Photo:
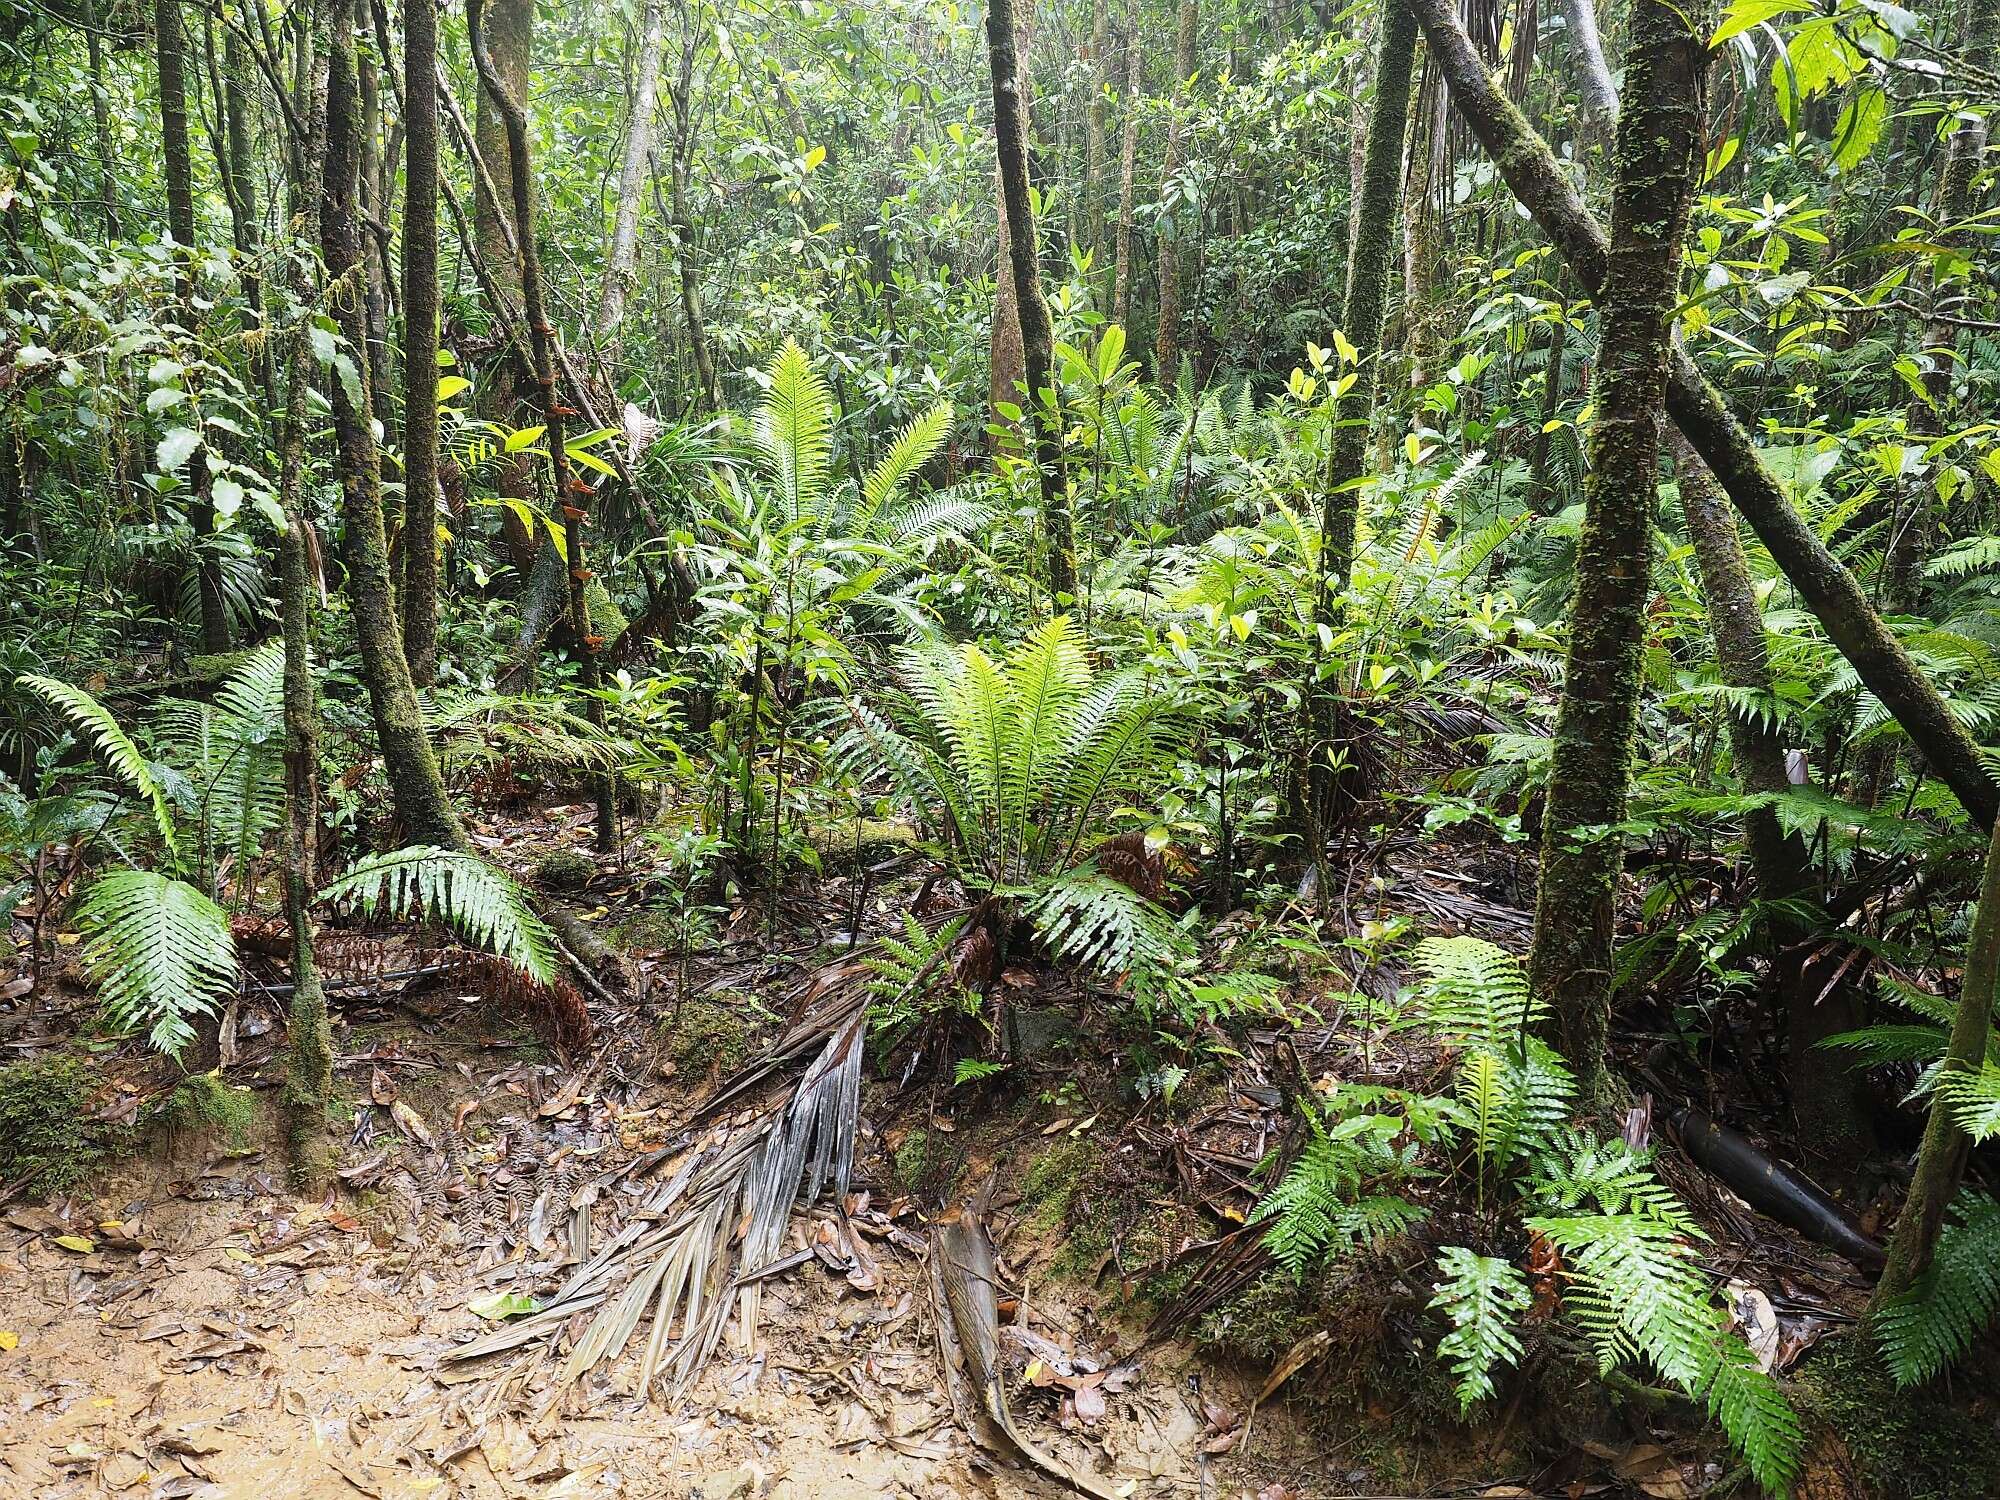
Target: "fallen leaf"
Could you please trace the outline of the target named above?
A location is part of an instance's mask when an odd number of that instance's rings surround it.
[[[540,1311],[541,1305],[536,1299],[521,1292],[507,1292],[495,1294],[468,1302],[468,1310],[482,1318],[499,1321]]]
[[[20,1337],[17,1332],[10,1330],[0,1330],[0,1351],[11,1351],[19,1345]]]
[[[80,1254],[93,1254],[95,1248],[94,1243],[84,1236],[73,1234],[63,1234],[55,1237],[53,1243],[67,1250]]]

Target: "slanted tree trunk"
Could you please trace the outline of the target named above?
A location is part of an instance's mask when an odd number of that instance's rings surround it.
[[[325,173],[320,200],[320,237],[332,292],[331,309],[354,366],[354,377],[328,380],[339,463],[351,609],[365,684],[397,818],[409,842],[457,847],[464,837],[439,775],[410,676],[394,602],[384,522],[379,454],[371,424],[366,350],[367,328],[358,206],[359,112],[352,0],[330,0],[334,10],[328,44]]]
[[[1110,81],[1108,0],[1092,0],[1091,21],[1091,94],[1086,119],[1084,206],[1084,244],[1094,258],[1094,270],[1101,264],[1104,245],[1106,126],[1107,91]]]
[[[1544,817],[1530,983],[1558,1019],[1566,1056],[1579,1073],[1586,1102],[1604,1094],[1617,883],[1623,864],[1622,834],[1611,832],[1624,818],[1639,698],[1669,330],[1681,248],[1701,153],[1705,51],[1696,21],[1664,0],[1636,0],[1626,69],[1627,95],[1617,138],[1611,236],[1600,313],[1600,360],[1576,587],[1570,611],[1571,643],[1558,711]]]
[[[1073,529],[1061,460],[1059,411],[1046,408],[1044,393],[1052,384],[1053,327],[1039,277],[1036,228],[1029,194],[1025,100],[1021,92],[1012,0],[990,0],[987,22],[988,49],[993,83],[997,154],[1008,236],[1008,261],[1019,318],[1026,392],[1024,403],[1030,421],[1036,467],[1039,471],[1050,588],[1059,611],[1062,595],[1075,596],[1077,579]]]
[[[294,987],[289,1009],[285,1101],[289,1118],[288,1139],[293,1185],[301,1194],[322,1194],[332,1183],[333,1149],[328,1117],[333,1088],[332,1037],[326,1002],[316,967],[310,905],[315,890],[318,812],[317,749],[318,703],[311,661],[311,581],[304,491],[306,437],[313,419],[308,402],[312,371],[309,321],[301,315],[285,338],[286,406],[280,432],[278,498],[285,517],[279,574],[284,650],[283,722],[286,819],[283,831],[284,901],[290,939]],[[297,105],[308,135],[299,156],[300,174],[292,185],[292,222],[305,224],[320,200],[326,109],[326,5],[316,4],[306,33],[305,90]],[[292,256],[291,291],[298,307],[312,307],[317,294],[307,255]]]
[[[1375,406],[1381,363],[1381,346],[1413,72],[1417,28],[1413,16],[1401,0],[1386,0],[1359,209],[1353,218],[1341,328],[1364,362],[1351,389],[1336,403],[1336,422],[1322,505],[1321,585],[1316,615],[1322,622],[1332,619],[1332,601],[1344,591],[1352,566],[1359,506],[1359,482],[1364,475],[1370,420]]]
[[[177,293],[185,336],[192,342],[198,336],[199,318],[194,277],[195,220],[185,74],[186,42],[181,23],[179,0],[154,0],[154,22],[169,230],[175,242]],[[202,650],[213,655],[229,650],[229,636],[219,565],[209,546],[216,527],[205,451],[198,449],[190,461],[189,476],[193,496],[190,513],[195,539]]]
[[[1888,1300],[1908,1290],[1929,1267],[1946,1211],[1962,1180],[1972,1141],[1954,1118],[1948,1099],[1933,1091],[1928,1121],[1912,1183],[1894,1230],[1885,1267],[1871,1300],[1871,1310],[1879,1310]],[[2000,826],[1996,826],[1986,855],[1976,910],[1967,946],[1963,982],[1942,1067],[1946,1073],[1979,1071],[1985,1063],[1994,1006],[2000,995]]]
[[[653,125],[664,40],[664,12],[659,0],[647,0],[641,20],[641,39],[636,64],[635,87],[619,181],[618,205],[597,315],[596,338],[607,368],[616,365],[621,337],[621,328],[636,266],[640,209],[652,149]]]
[[[437,664],[439,416],[436,399],[439,349],[438,202],[437,0],[404,0],[405,196],[402,241],[405,517],[401,552],[403,573],[400,602],[405,656],[413,686],[426,689],[435,682]]]
[[[554,487],[561,510],[568,563],[568,617],[588,719],[600,730],[606,728],[605,705],[598,695],[600,638],[593,633],[586,589],[592,575],[587,564],[583,531],[589,520],[590,486],[573,478],[565,446],[568,409],[557,394],[555,340],[543,290],[534,207],[533,167],[524,106],[508,89],[485,46],[481,22],[482,0],[468,0],[466,15],[469,41],[480,79],[502,119],[510,148],[512,204],[523,301],[523,319],[527,326]],[[597,848],[607,852],[616,845],[615,789],[611,775],[597,776]]]
[[[1019,404],[1025,409],[1032,398],[1032,388],[1023,396],[1027,381],[1016,283],[1012,274],[1012,234],[1001,161],[996,157],[994,177],[994,207],[996,227],[996,282],[989,340],[989,447],[996,450],[1010,443],[1015,424],[1000,411],[1002,404]],[[1020,107],[1025,122],[1032,106],[1029,91],[1028,61],[1032,44],[1033,16],[1031,6],[1028,20],[1013,33]]]
[[[1113,321],[1130,332],[1131,275],[1134,222],[1134,188],[1138,131],[1138,108],[1141,71],[1137,13],[1135,8],[1128,13],[1125,47],[1124,87],[1121,99],[1123,114],[1120,163],[1120,184],[1116,233],[1112,310]]]
[[[1670,414],[1863,682],[1898,722],[1913,745],[1983,829],[1993,827],[2000,793],[1983,767],[1970,737],[1874,610],[1854,576],[1828,551],[1763,463],[1752,434],[1732,416],[1685,351],[1676,347],[1669,354],[1667,405]],[[1488,74],[1460,23],[1454,0],[1409,0],[1452,93],[1452,101],[1523,205],[1528,209],[1591,296],[1601,296],[1606,282],[1606,238],[1543,141]]]
[[[1618,101],[1598,27],[1594,0],[1559,0],[1568,40],[1575,59],[1580,103],[1579,146],[1584,154],[1605,142],[1616,121]]]
[[[1159,315],[1155,341],[1154,375],[1162,385],[1171,385],[1177,377],[1180,356],[1181,284],[1180,252],[1184,238],[1192,238],[1191,214],[1184,208],[1175,214],[1170,228],[1160,234],[1158,270],[1159,288]],[[1194,69],[1198,0],[1181,0],[1178,8],[1173,87],[1173,111],[1170,117],[1162,175],[1162,192],[1179,175],[1182,165],[1185,93]]]

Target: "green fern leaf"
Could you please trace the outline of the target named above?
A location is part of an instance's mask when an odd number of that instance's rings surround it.
[[[1904,1387],[1932,1378],[1955,1362],[2000,1312],[2000,1200],[1969,1189],[1960,1193],[1938,1238],[1931,1265],[1913,1287],[1878,1310],[1873,1318],[1874,1330],[1893,1378]]]
[[[148,761],[110,713],[87,692],[52,678],[26,673],[16,680],[55,706],[95,743],[111,770],[149,800],[160,837],[170,852],[180,854],[175,822],[166,794]]]
[[[496,954],[542,984],[553,984],[557,978],[553,935],[512,878],[474,854],[428,846],[413,846],[363,858],[319,893],[322,900],[358,899],[366,915],[423,916],[445,923],[468,942]]]
[[[237,959],[227,914],[197,888],[153,871],[123,868],[104,875],[89,888],[77,912],[84,940],[80,955],[84,968],[97,984],[107,1021],[120,1032],[145,1028],[154,1047],[175,1057],[194,1037],[192,1018],[213,1013],[220,999],[234,990],[237,979]]]
[[[1513,1323],[1533,1302],[1531,1289],[1520,1271],[1504,1259],[1481,1256],[1458,1246],[1441,1250],[1438,1263],[1442,1277],[1430,1306],[1443,1310],[1455,1326],[1439,1341],[1438,1354],[1458,1377],[1456,1387],[1462,1414],[1478,1401],[1494,1394],[1492,1371],[1499,1366],[1513,1366],[1518,1360],[1522,1347]]]

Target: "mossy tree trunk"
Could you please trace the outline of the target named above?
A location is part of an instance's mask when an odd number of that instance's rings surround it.
[[[402,238],[405,523],[403,537],[401,606],[405,656],[413,686],[425,689],[434,683],[437,664],[438,574],[439,417],[436,398],[439,348],[438,201],[437,0],[404,0],[405,199]]]
[[[1586,1101],[1602,1096],[1609,1025],[1616,888],[1623,864],[1622,834],[1609,832],[1624,820],[1639,699],[1670,319],[1683,237],[1701,153],[1705,49],[1691,17],[1661,0],[1636,0],[1626,67],[1627,94],[1617,139],[1611,234],[1600,314],[1600,361],[1576,587],[1569,613],[1571,640],[1557,718],[1544,818],[1529,982],[1557,1016],[1566,1055],[1579,1072]]]
[[[1115,240],[1112,309],[1113,321],[1130,332],[1131,277],[1134,222],[1134,190],[1138,133],[1138,101],[1142,74],[1136,8],[1128,13],[1125,43],[1124,85],[1121,100],[1123,114],[1120,161],[1120,183]]]
[[[1180,359],[1180,325],[1182,313],[1180,253],[1183,243],[1192,239],[1195,214],[1183,203],[1160,233],[1158,250],[1159,312],[1154,351],[1154,376],[1161,384],[1170,386],[1176,381]],[[1162,174],[1162,197],[1181,172],[1185,124],[1183,114],[1188,81],[1194,70],[1199,0],[1181,0],[1178,7],[1172,100]]]
[[[722,410],[722,392],[706,324],[700,289],[700,268],[696,260],[694,226],[688,204],[688,187],[693,169],[695,143],[694,68],[701,31],[687,13],[684,1],[681,6],[681,56],[672,95],[675,123],[675,140],[669,175],[669,203],[674,229],[677,276],[682,311],[696,376],[698,410],[711,413]]]
[[[1871,1310],[1910,1288],[1930,1265],[1945,1214],[1960,1185],[1971,1146],[1970,1138],[1955,1120],[1945,1099],[1934,1093],[1911,1187],[1895,1226],[1886,1265],[1871,1302]],[[2000,995],[2000,827],[1996,827],[1989,844],[1964,967],[1964,976],[1943,1067],[1946,1072],[1978,1071],[1985,1062],[1995,1001]]]
[[[312,372],[309,327],[303,317],[288,334],[286,352],[286,408],[280,435],[279,499],[287,522],[280,543],[280,589],[284,650],[283,706],[286,819],[283,831],[284,899],[291,946],[294,988],[289,1007],[287,1076],[284,1091],[293,1184],[301,1194],[320,1194],[331,1184],[334,1152],[327,1121],[333,1091],[332,1038],[327,1006],[316,967],[310,905],[314,893],[318,814],[317,749],[318,704],[311,660],[311,580],[304,490],[306,438],[313,419],[308,400]],[[306,39],[305,96],[298,105],[308,136],[299,157],[300,173],[292,188],[292,222],[308,224],[323,191],[320,176],[327,106],[327,13],[324,1],[315,6]],[[302,308],[312,306],[317,292],[306,255],[291,256],[293,297]]]
[[[512,94],[485,47],[482,23],[483,0],[467,0],[467,33],[478,72],[502,119],[509,146],[514,230],[526,322],[554,487],[561,511],[568,568],[568,623],[576,656],[586,718],[600,731],[606,727],[606,706],[598,694],[600,638],[593,632],[586,589],[592,577],[585,550],[584,531],[590,520],[591,487],[573,475],[566,450],[566,421],[571,412],[557,393],[555,331],[549,316],[542,279],[534,207],[533,164],[525,110],[520,98]],[[614,779],[607,772],[596,777],[596,840],[599,850],[610,851],[617,841]]]
[[[153,12],[168,226],[175,243],[176,286],[181,326],[191,345],[197,338],[200,320],[195,281],[194,258],[196,232],[186,82],[187,49],[178,0],[155,0]],[[189,461],[190,518],[194,535],[202,650],[213,655],[229,650],[229,635],[219,564],[209,544],[215,532],[215,514],[210,499],[210,481],[205,453],[199,448]]]
[[[1053,326],[1040,281],[1037,232],[1029,193],[1027,123],[1017,57],[1012,0],[991,0],[987,20],[987,39],[994,94],[995,126],[1000,181],[1009,235],[1008,258],[1021,334],[1026,411],[1030,419],[1035,465],[1039,475],[1048,559],[1048,582],[1058,610],[1062,596],[1075,596],[1077,584],[1075,545],[1060,448],[1061,417],[1052,386]]]
[[[359,115],[354,39],[354,8],[349,0],[331,0],[324,164],[319,226],[335,321],[346,344],[345,365],[328,384],[338,452],[350,601],[364,680],[397,818],[409,842],[456,846],[464,837],[439,775],[409,673],[393,593],[383,515],[380,457],[371,423],[364,277],[358,213]]]
[[[1358,520],[1359,486],[1366,465],[1369,428],[1378,388],[1384,315],[1393,256],[1395,218],[1401,186],[1417,32],[1416,20],[1402,0],[1386,0],[1370,115],[1359,206],[1352,219],[1341,329],[1363,360],[1352,387],[1336,403],[1336,420],[1321,512],[1321,582],[1316,617],[1327,622],[1334,613],[1332,602],[1345,590],[1352,564]]]
[[[1684,350],[1669,351],[1667,410],[1866,686],[1896,719],[1912,743],[1983,828],[1992,828],[2000,796],[1970,737],[1876,612],[1855,577],[1826,548],[1764,463],[1751,433],[1729,411]],[[1607,239],[1544,142],[1487,71],[1466,34],[1452,0],[1409,0],[1459,111],[1523,206],[1530,212],[1591,296],[1602,297],[1606,283]]]
[[[1094,257],[1093,269],[1101,270],[1105,219],[1106,97],[1110,79],[1108,0],[1092,0],[1090,96],[1086,117],[1083,245]]]

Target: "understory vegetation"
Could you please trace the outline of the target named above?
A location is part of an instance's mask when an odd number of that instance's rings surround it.
[[[2000,1258],[2000,207],[1995,6],[1869,0],[1561,0],[867,2],[248,0],[46,0],[0,20],[0,1187],[38,1200],[85,1192],[127,1123],[241,1145],[260,1113],[232,1073],[246,1016],[280,1032],[293,1190],[327,1196],[353,1113],[410,1108],[344,1044],[342,957],[358,934],[416,933],[390,977],[471,989],[565,1068],[657,1035],[666,1070],[730,1103],[805,1057],[771,982],[795,971],[865,990],[865,1033],[829,1021],[779,1136],[844,1196],[864,1072],[885,1122],[877,1181],[935,1218],[986,1198],[939,1112],[1031,1114],[1062,1135],[1021,1198],[1074,1282],[1123,1281],[1161,1328],[1326,1381],[1370,1279],[1463,1423],[1510,1429],[1523,1392],[1571,1377],[1712,1445],[1711,1492],[1791,1493],[1841,1433],[1879,1494],[1956,1494],[1967,1473],[1862,1453],[1883,1404],[1926,1402],[1991,1445]],[[145,1100],[103,1084],[110,1057],[159,1067]],[[1197,1127],[1255,1116],[1234,1155],[1193,1149]],[[1116,1118],[1150,1171],[1079,1141]],[[793,1187],[753,1239],[776,1256]]]

